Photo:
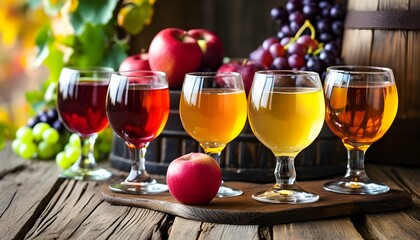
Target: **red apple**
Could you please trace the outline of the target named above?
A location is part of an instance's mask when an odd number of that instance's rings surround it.
[[[124,59],[121,63],[119,67],[119,71],[123,71],[140,70],[151,70],[149,63],[148,56],[148,54],[146,53],[142,53],[138,54],[132,55]]]
[[[218,36],[212,32],[208,30],[204,29],[193,29],[188,31],[188,35],[196,39],[203,53],[203,56],[201,66],[202,69],[207,69],[213,71],[217,70],[217,68],[221,66],[223,62],[224,54],[224,49],[222,40]]]
[[[233,61],[223,64],[218,70],[218,72],[236,72],[240,73],[243,79],[245,90],[247,94],[248,94],[251,87],[255,72],[258,71],[266,69],[255,61],[250,61],[244,60],[246,61]]]
[[[176,28],[168,28],[159,32],[152,40],[149,49],[149,63],[152,70],[157,70],[166,72],[170,89],[180,89],[182,86],[183,80],[186,73],[197,71],[200,67],[203,55],[202,51],[196,39],[188,35],[186,31]]]
[[[191,153],[182,156],[172,161],[168,167],[166,177],[168,187],[171,195],[181,203],[189,205],[200,205],[208,203],[216,196],[222,181],[222,174],[219,166],[215,159],[208,155],[203,153]]]

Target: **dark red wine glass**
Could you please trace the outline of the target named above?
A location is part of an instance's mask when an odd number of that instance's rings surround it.
[[[105,169],[98,167],[94,155],[94,144],[99,132],[106,128],[108,125],[105,108],[106,95],[110,76],[114,72],[112,68],[102,67],[80,68],[76,68],[64,67],[61,72],[58,84],[57,101],[57,107],[59,115],[65,126],[69,131],[78,134],[81,140],[81,155],[77,162],[67,169],[60,173],[60,177],[79,180],[104,180],[108,179],[112,176],[111,172]]]

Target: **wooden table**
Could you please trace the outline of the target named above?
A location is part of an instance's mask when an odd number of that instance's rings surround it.
[[[141,208],[112,205],[103,200],[101,192],[104,182],[89,182],[59,179],[58,174],[60,170],[53,161],[30,161],[22,159],[12,154],[9,143],[0,153],[0,239],[230,239],[384,239],[420,239],[420,168],[383,165],[368,165],[367,170],[371,177],[386,183],[393,189],[399,189],[410,193],[413,201],[410,207],[403,210],[372,214],[361,214],[316,220],[273,225],[240,225],[220,224],[190,220],[156,211]],[[114,170],[116,177],[125,174]]]

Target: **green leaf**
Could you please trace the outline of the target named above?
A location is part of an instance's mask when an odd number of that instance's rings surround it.
[[[49,54],[49,46],[50,44],[54,39],[52,35],[51,29],[49,25],[45,25],[44,27],[39,30],[36,37],[35,42],[37,49],[37,56],[35,60],[35,64],[36,66],[40,66],[48,56]]]
[[[120,64],[127,56],[126,52],[127,50],[127,45],[125,44],[113,44],[106,52],[104,57],[101,63],[101,66],[107,66],[113,68],[114,70],[118,69]]]
[[[106,42],[107,37],[105,34],[105,30],[103,25],[97,25],[85,24],[82,32],[78,38],[76,38],[76,42],[74,45],[74,51],[75,51],[70,59],[70,64],[76,66],[80,66],[84,67],[97,65],[103,58],[105,54],[106,48]]]
[[[72,25],[75,30],[76,34],[81,34],[82,29],[85,24],[102,25],[106,25],[113,17],[113,12],[119,0],[93,0],[87,1],[79,1],[79,6],[74,13],[70,14],[70,21]]]

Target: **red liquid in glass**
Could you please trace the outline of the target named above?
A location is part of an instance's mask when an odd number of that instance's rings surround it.
[[[166,88],[149,88],[137,85],[130,85],[128,91],[124,91],[118,99],[114,96],[108,96],[107,101],[107,113],[110,124],[115,133],[122,138],[128,143],[133,146],[139,148],[150,142],[161,133],[166,123],[169,113],[169,90]]]
[[[64,88],[64,91],[59,90],[64,86],[59,86],[58,99],[58,107],[61,118],[68,129],[85,137],[86,137],[101,131],[109,124],[106,115],[105,104],[108,85],[108,81],[81,81],[74,85],[70,85]]]

